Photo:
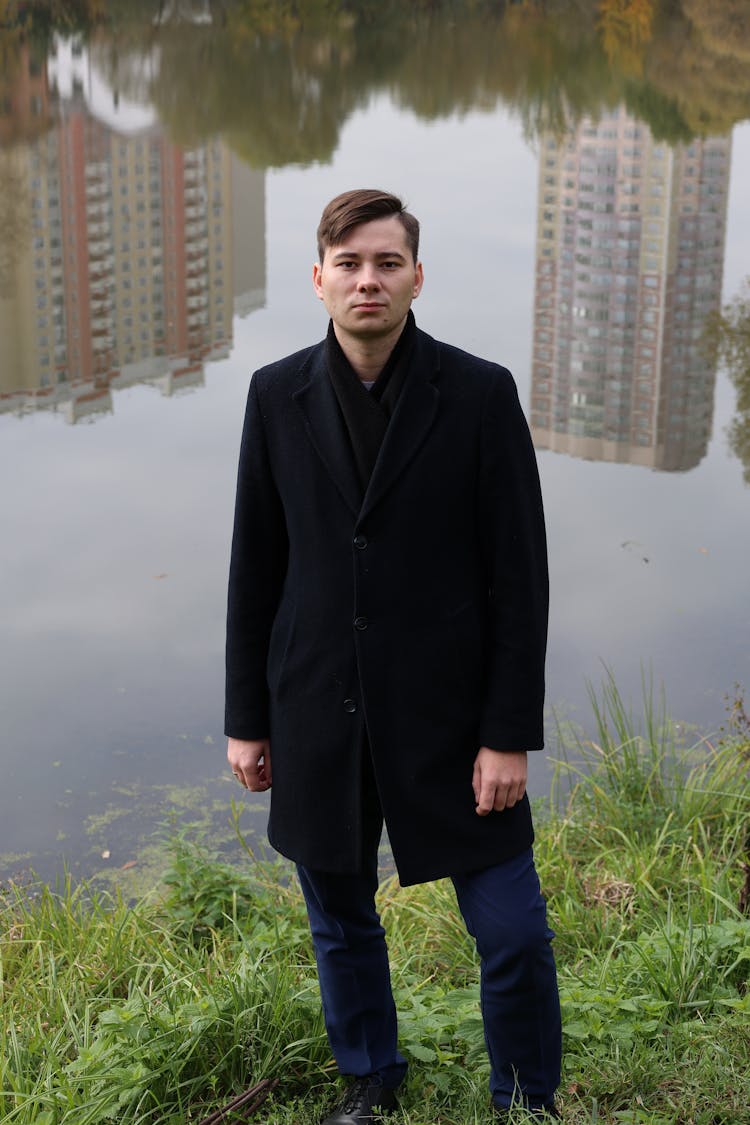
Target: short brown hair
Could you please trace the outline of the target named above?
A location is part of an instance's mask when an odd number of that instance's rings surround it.
[[[418,220],[404,208],[402,201],[393,194],[377,189],[354,189],[340,194],[331,200],[324,208],[317,231],[319,263],[323,263],[324,254],[328,247],[339,245],[353,228],[361,224],[393,215],[397,216],[405,230],[409,246],[415,263],[418,258],[420,226]]]

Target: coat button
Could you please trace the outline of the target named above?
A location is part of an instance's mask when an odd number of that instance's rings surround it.
[[[365,535],[361,534],[357,534],[353,540],[354,547],[360,550],[365,549],[368,545],[368,541]]]
[[[344,710],[349,713],[353,713],[357,710],[357,706],[356,702],[352,699],[345,699],[343,703]]]
[[[354,620],[353,624],[356,629],[361,631],[367,629],[369,623],[367,618],[363,616],[357,616]]]

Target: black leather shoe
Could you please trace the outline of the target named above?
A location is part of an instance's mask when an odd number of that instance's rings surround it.
[[[361,1125],[365,1123],[376,1122],[393,1111],[397,1105],[395,1091],[382,1085],[377,1078],[371,1076],[356,1079],[348,1088],[329,1116],[322,1120],[321,1125]]]

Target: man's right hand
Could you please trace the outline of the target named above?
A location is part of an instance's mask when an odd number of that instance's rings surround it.
[[[270,744],[268,739],[258,740],[244,740],[228,738],[227,756],[234,775],[243,786],[252,792],[262,792],[268,790],[272,784]]]

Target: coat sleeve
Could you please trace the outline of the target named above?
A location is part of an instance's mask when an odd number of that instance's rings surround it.
[[[480,727],[480,744],[498,750],[535,750],[543,748],[543,716],[549,589],[545,527],[540,484],[534,448],[511,374],[503,368],[492,382],[483,416],[480,479],[480,525],[483,537],[483,553],[488,581],[488,621],[485,692]]]
[[[225,732],[230,738],[261,739],[269,736],[268,691],[266,668],[271,631],[287,569],[288,545],[284,513],[271,468],[256,374],[251,381],[241,443],[229,578],[227,615]]]

